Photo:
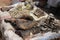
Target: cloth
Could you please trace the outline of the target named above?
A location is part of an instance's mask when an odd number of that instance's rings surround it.
[[[60,0],[48,0],[47,4],[48,2],[48,5],[55,7],[57,7],[58,2],[60,2]]]

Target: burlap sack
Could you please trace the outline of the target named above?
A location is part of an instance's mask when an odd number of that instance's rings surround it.
[[[2,6],[6,6],[11,4],[12,2],[12,0],[0,0],[0,8]]]

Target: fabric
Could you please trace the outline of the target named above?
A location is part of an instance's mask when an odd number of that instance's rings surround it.
[[[60,2],[60,0],[48,0],[47,4],[48,2],[48,5],[55,7],[57,7],[58,2]]]

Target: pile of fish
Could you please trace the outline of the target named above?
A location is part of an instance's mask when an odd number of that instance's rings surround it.
[[[1,8],[1,12],[2,12],[0,15],[2,15],[2,13],[4,13],[4,12],[10,15],[9,16],[11,16],[11,17],[7,18],[6,19],[4,18],[4,20],[6,23],[10,23],[12,27],[15,29],[15,33],[21,37],[25,40],[25,38],[28,38],[28,37],[34,37],[38,35],[35,35],[35,34],[41,33],[39,34],[40,36],[38,37],[38,39],[35,39],[33,38],[31,40],[33,40],[34,39],[34,40],[39,40],[40,39],[40,40],[50,40],[50,39],[53,39],[58,37],[59,38],[60,37],[59,30],[60,30],[60,20],[56,19],[52,13],[49,14],[34,5],[31,4],[29,3],[23,2],[22,3],[18,3],[13,5],[14,5],[8,6]],[[46,35],[45,34],[50,35],[51,38],[48,38],[49,36],[46,37]],[[51,34],[47,34],[48,33],[51,32]],[[0,17],[2,17],[2,16],[0,16]],[[44,35],[43,37],[42,35]],[[3,19],[3,18],[0,18]],[[54,33],[54,32],[56,32]],[[46,33],[44,34],[44,33]],[[41,35],[40,35],[41,34]],[[54,34],[54,35],[53,34]],[[56,34],[56,35],[55,35]],[[35,36],[34,35],[35,35]],[[55,36],[54,35],[55,35]],[[56,35],[57,35],[57,36]],[[59,36],[58,35],[59,35]],[[41,36],[41,37],[40,36]],[[37,38],[37,37],[36,38]],[[40,38],[39,38],[40,37]],[[30,40],[30,39],[29,40]]]

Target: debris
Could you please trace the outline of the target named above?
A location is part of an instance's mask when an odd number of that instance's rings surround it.
[[[35,5],[28,2],[21,2],[21,4],[19,3],[9,6],[2,7],[0,13],[0,20],[1,18],[0,23],[2,35],[6,40],[48,40],[58,38],[60,37],[59,30],[60,32],[60,20],[55,18],[55,17],[52,13],[50,14],[47,13],[41,9],[35,6]],[[11,9],[11,7],[12,7],[12,8]],[[37,34],[39,35],[36,35]],[[35,37],[35,38],[34,39],[34,37]]]

